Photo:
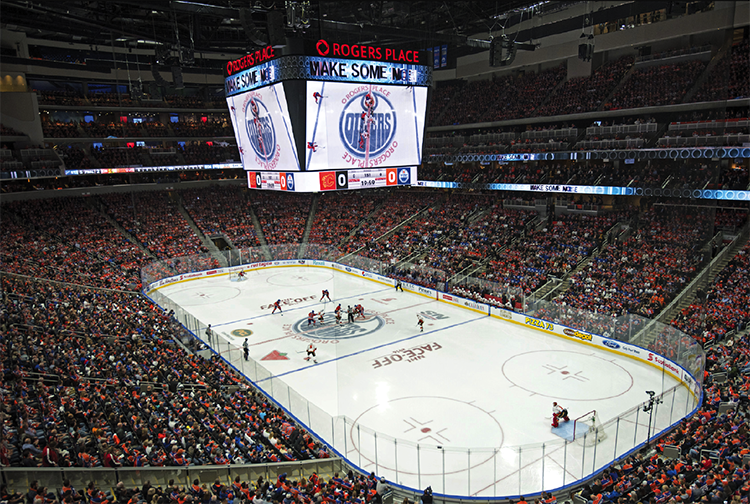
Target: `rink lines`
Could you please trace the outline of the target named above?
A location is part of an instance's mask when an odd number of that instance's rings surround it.
[[[235,320],[212,325],[213,328],[224,326],[271,316],[276,314],[268,313]],[[336,303],[341,300],[356,298],[367,295],[377,294],[378,293],[391,290],[391,288],[386,288],[364,293],[357,293],[357,294],[336,299],[336,301],[331,301],[332,303]],[[321,301],[319,301],[312,304],[302,305],[288,308],[287,310],[281,313],[288,313],[299,310],[306,310],[310,308],[314,308],[320,305]]]
[[[411,336],[378,345],[360,350],[325,361],[313,365],[318,366],[349,358],[361,354],[389,346],[398,344],[431,334],[443,331],[474,322],[480,320],[486,319],[486,315],[466,320],[440,328],[417,333]],[[260,383],[274,378],[278,378],[295,373],[306,370],[314,366],[308,366],[271,376],[257,382]],[[429,301],[421,304],[427,304],[433,301]]]

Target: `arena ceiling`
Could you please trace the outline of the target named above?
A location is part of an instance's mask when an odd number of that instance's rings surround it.
[[[389,46],[429,47],[440,44],[447,44],[461,52],[486,49],[482,39],[489,39],[489,29],[497,30],[519,22],[522,13],[542,12],[569,2],[545,2],[522,0],[433,1],[429,0],[351,1],[314,0],[308,1],[252,0],[243,2],[228,0],[177,0],[154,2],[144,2],[132,0],[85,0],[45,1],[3,0],[0,4],[1,28],[24,32],[31,38],[76,42],[93,46],[126,45],[140,47],[157,44],[202,52],[242,52],[255,49],[268,41],[268,17],[277,16],[286,36],[294,36],[307,39],[336,38],[346,42],[368,43]]]

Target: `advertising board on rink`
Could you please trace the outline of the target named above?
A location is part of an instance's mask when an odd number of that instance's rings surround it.
[[[405,291],[409,291],[453,305],[527,327],[540,330],[584,344],[591,345],[658,367],[684,383],[696,395],[700,395],[700,385],[689,371],[665,357],[635,345],[553,323],[549,321],[446,293],[407,282],[402,282]],[[178,275],[156,281],[145,287],[144,293],[148,295],[153,291],[167,285],[193,280],[198,278],[225,275],[231,271],[289,266],[323,267],[337,270],[388,285],[395,285],[395,280],[372,272],[330,261],[305,259],[292,259],[290,260],[265,261],[230,267]],[[701,369],[700,362],[696,362],[695,369]],[[696,354],[696,359],[702,358]]]

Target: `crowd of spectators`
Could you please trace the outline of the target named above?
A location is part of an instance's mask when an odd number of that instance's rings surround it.
[[[500,89],[499,99],[487,104],[487,114],[483,117],[483,121],[495,121],[527,117],[531,117],[536,109],[541,105],[552,90],[565,78],[566,70],[564,64],[552,69],[536,73],[530,72],[514,77],[507,77],[499,79],[497,84]]]
[[[184,108],[198,108],[202,109],[207,108],[226,108],[226,102],[222,100],[215,100],[209,99],[207,100],[197,96],[190,96],[168,95],[164,97],[164,99],[169,107]]]
[[[699,59],[685,62],[662,65],[656,65],[635,69],[612,98],[610,102],[604,105],[603,110],[611,110],[626,109],[650,106],[672,105],[681,103],[685,95],[695,83],[707,64]]]
[[[311,243],[336,247],[348,238],[351,233],[360,226],[371,213],[382,204],[389,194],[383,191],[349,191],[343,192],[321,193],[317,206],[309,239]]]
[[[23,134],[10,127],[0,124],[0,135],[5,136],[22,136]]]
[[[89,169],[91,166],[90,158],[88,157],[83,149],[76,147],[69,146],[58,148],[57,152],[65,164],[66,169],[71,170],[80,170]]]
[[[180,191],[184,206],[198,227],[206,236],[225,235],[236,249],[255,247],[260,245],[250,213],[247,191],[240,187],[232,185],[233,186],[215,186],[207,188]]]
[[[530,230],[523,237],[492,251],[486,270],[478,275],[479,278],[522,289],[527,296],[548,281],[549,277],[562,278],[582,260],[590,255],[602,242],[605,232],[617,222],[629,218],[628,212],[613,212],[600,216],[593,216],[576,214],[564,215],[551,218],[547,226]]]
[[[738,43],[734,46],[729,54],[716,64],[705,82],[692,98],[690,102],[729,100],[750,97],[750,72],[747,65],[750,60],[750,46],[747,36]]]
[[[268,245],[280,245],[288,243],[301,243],[310,211],[312,196],[308,194],[299,195],[277,194],[261,191],[257,191],[252,194],[251,201],[252,207],[261,225],[263,234]]]
[[[571,286],[555,302],[597,313],[615,316],[631,313],[651,318],[670,302],[698,272],[705,259],[701,246],[713,229],[708,210],[701,208],[694,209],[688,219],[685,208],[660,206],[655,206],[640,218],[638,230],[626,240],[613,243],[590,261],[585,268],[571,277]]]
[[[0,315],[0,351],[5,371],[4,394],[16,398],[4,407],[1,463],[27,467],[71,465],[85,467],[192,465],[289,461],[329,455],[281,411],[247,385],[218,359],[204,360],[170,342],[187,337],[179,325],[140,296],[88,287],[62,286],[45,281],[5,277]],[[659,453],[667,443],[679,446],[682,456],[674,462],[634,454],[612,467],[581,491],[584,498],[612,503],[624,496],[706,495],[721,500],[750,491],[740,457],[748,451],[743,417],[747,414],[750,360],[747,335],[724,345],[728,331],[744,329],[750,321],[749,246],[744,248],[701,297],[672,323],[702,342],[720,343],[709,349],[704,402],[696,417],[686,421],[656,445]],[[146,256],[135,245],[124,240],[93,206],[97,200],[71,199],[3,203],[3,270],[37,277],[116,289],[131,286]],[[436,200],[432,194],[392,192],[382,206],[393,215],[400,205],[429,206],[428,216],[402,228],[405,242],[426,238],[436,264],[450,271],[463,266],[454,257],[488,256],[515,237],[533,245],[526,252],[529,262],[515,266],[515,271],[531,265],[556,271],[559,247],[571,261],[625,213],[596,217],[561,217],[540,235],[523,231],[532,214],[502,209],[491,197],[471,194]],[[590,303],[578,296],[566,305],[617,316],[639,304],[656,309],[694,273],[696,246],[705,236],[710,213],[700,209],[687,216],[684,209],[658,205],[642,217],[633,239],[609,247],[609,267],[598,266],[586,293]],[[192,248],[173,234],[181,221],[163,193],[144,195],[110,195],[102,198],[108,212],[125,225],[137,213],[145,226],[179,245],[164,252],[164,258],[192,254]],[[230,208],[228,220],[242,214],[241,189],[212,189],[183,192],[183,199],[197,223],[220,220],[222,207]],[[265,214],[264,222],[306,220],[310,200],[295,208],[286,195],[253,195],[256,210]],[[517,296],[457,288],[456,293],[516,309],[524,309]],[[743,222],[728,208],[716,211],[715,224]],[[736,402],[736,410],[720,417],[716,411],[719,402]],[[640,301],[615,307],[621,292],[636,294]],[[361,207],[355,196],[346,195],[340,208]],[[730,380],[723,385],[712,379],[710,372],[727,372]],[[718,464],[701,455],[702,449],[720,452]],[[301,235],[298,224],[285,229],[291,242]],[[412,271],[396,271],[394,275],[412,281]],[[670,471],[676,482],[670,486],[660,474]],[[391,227],[410,215],[408,211],[391,220]],[[331,219],[322,217],[314,226],[328,226]],[[130,230],[144,243],[155,243],[139,238],[151,234]],[[359,215],[371,214],[378,203],[373,203]]]
[[[90,151],[91,155],[102,168],[112,168],[134,166],[142,166],[143,162],[141,156],[141,147],[128,148],[110,147],[92,147]]]
[[[163,137],[172,136],[172,132],[170,130],[168,126],[157,120],[150,121],[145,121],[141,123],[142,133],[138,136],[157,137]]]
[[[419,262],[431,268],[446,271],[449,277],[469,268],[480,265],[485,258],[491,257],[494,252],[517,239],[523,234],[526,227],[536,216],[534,212],[504,209],[501,203],[493,197],[481,197],[471,196],[460,202],[451,202],[443,207],[438,230],[432,237],[432,242],[428,245],[425,256]]]
[[[573,114],[595,111],[602,105],[603,101],[617,85],[634,63],[634,56],[624,56],[614,61],[608,62],[598,68],[591,76],[571,78],[551,96],[545,104],[535,110],[534,116],[547,116]]]
[[[111,121],[106,123],[94,122],[83,122],[79,123],[84,132],[87,137],[99,138],[116,137],[140,137],[145,136],[139,126],[135,124],[126,122],[117,122]]]
[[[43,115],[41,121],[43,132],[45,138],[79,138],[81,135],[78,129],[78,123],[74,121],[62,122],[64,121],[52,121]]]
[[[439,85],[434,89],[431,100],[429,112],[427,120],[427,125],[432,126],[436,125],[439,118],[445,107],[449,104],[451,100],[462,87],[460,82]]]
[[[229,162],[239,162],[240,158],[239,152],[236,145],[231,145],[223,146],[217,143],[209,142],[205,143],[197,142],[193,142],[178,148],[187,164],[215,164]]]
[[[750,321],[750,246],[746,245],[717,276],[708,290],[700,292],[697,299],[672,320],[671,325],[692,336],[702,344],[721,342],[730,331],[743,331]]]
[[[49,200],[33,200],[3,204],[3,235],[9,238],[0,242],[4,271],[63,281],[111,288],[136,287],[140,284],[139,276],[140,268],[147,257],[136,244],[129,242],[106,219],[100,212],[91,208],[83,198],[61,198]]]
[[[441,198],[433,193],[397,192],[391,192],[383,204],[362,223],[351,238],[344,245],[343,253],[349,253],[364,247],[359,254],[372,258],[392,262],[393,253],[401,244],[394,244],[394,251],[390,250],[390,246],[384,248],[376,243],[379,238],[400,223],[424,209],[438,203]]]
[[[501,94],[500,89],[495,80],[488,80],[472,81],[460,86],[452,98],[448,101],[443,98],[444,103],[446,102],[450,105],[445,107],[436,125],[446,125],[467,124],[479,122],[486,113],[488,108],[492,107]]]
[[[37,90],[36,92],[38,96],[38,103],[41,105],[60,105],[81,106],[86,104],[86,103],[82,95],[73,91],[53,90],[55,91],[41,91]]]
[[[259,394],[218,358],[206,359],[171,343],[176,338],[183,339],[184,333],[169,316],[143,298],[133,294],[74,287],[63,287],[37,281],[5,279],[3,305],[0,323],[4,328],[1,343],[5,374],[4,397],[14,399],[5,403],[3,418],[2,465],[33,467],[118,467],[216,465],[288,461],[326,457],[328,452],[298,428],[285,413]]]
[[[94,106],[132,106],[133,103],[130,95],[126,93],[102,92],[89,92],[86,96],[87,100]]]
[[[129,194],[113,193],[102,196],[102,200],[105,204],[106,211],[127,231],[159,259],[164,259],[208,252],[181,214],[169,193],[162,192],[146,193],[134,193]]]
[[[208,121],[181,121],[170,124],[176,136],[195,137],[234,137],[234,132],[232,127],[228,122],[226,118]]]

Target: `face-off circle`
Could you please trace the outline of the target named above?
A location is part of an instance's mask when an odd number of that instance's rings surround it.
[[[235,287],[223,286],[205,286],[203,287],[195,287],[183,289],[169,295],[170,299],[181,306],[199,306],[224,302],[233,299],[241,294],[241,290]]]
[[[633,387],[634,381],[631,373],[615,362],[591,353],[557,350],[540,350],[522,353],[512,356],[503,363],[502,372],[507,380],[522,389],[541,396],[564,400],[587,401],[611,399],[623,395]],[[606,372],[606,381],[601,379],[601,372]]]
[[[290,273],[279,273],[269,276],[266,280],[267,283],[278,286],[287,287],[307,286],[333,281],[333,274],[329,272],[317,271],[313,268],[309,272],[289,274]]]
[[[492,460],[497,450],[503,446],[504,434],[501,425],[491,413],[469,402],[447,397],[431,396],[413,396],[393,399],[370,407],[357,417],[348,432],[350,446],[348,458],[356,462],[361,454],[363,461],[375,462],[373,430],[365,426],[378,425],[378,446],[394,446],[394,439],[402,440],[413,446],[419,444],[420,448],[421,476],[439,476],[443,474],[443,455],[445,458],[445,467],[461,467],[453,471],[446,471],[446,475],[467,471],[467,448],[473,447],[476,442],[476,431],[482,432],[486,449],[472,448],[471,469],[475,468]],[[394,449],[378,451],[378,466],[386,470],[395,470]],[[417,474],[403,469],[399,463],[398,473]]]
[[[325,323],[321,325],[318,320],[317,313],[315,317],[316,325],[308,324],[308,319],[304,318],[297,321],[293,324],[291,330],[294,332],[309,338],[325,340],[340,340],[356,338],[369,335],[381,329],[386,323],[385,319],[377,314],[367,313],[365,319],[356,318],[354,323],[347,323],[347,314],[342,312],[342,324],[337,324],[334,313],[326,313],[324,319]]]

